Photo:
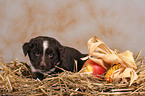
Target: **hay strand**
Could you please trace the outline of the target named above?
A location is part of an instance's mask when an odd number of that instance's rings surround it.
[[[137,56],[136,62],[137,66],[138,67],[136,71],[139,77],[130,87],[127,81],[126,81],[119,83],[118,82],[108,83],[103,79],[105,77],[100,78],[94,77],[94,76],[83,73],[78,72],[78,73],[69,72],[63,69],[62,69],[64,72],[60,74],[57,74],[57,76],[44,74],[46,75],[46,78],[45,79],[41,81],[38,79],[33,79],[29,67],[24,63],[17,60],[13,61],[10,63],[5,63],[0,60],[0,66],[1,64],[0,71],[0,95],[31,95],[35,96],[34,95],[38,96],[43,95],[52,96],[50,95],[62,96],[71,95],[69,96],[82,95],[88,96],[91,95],[141,95],[145,94],[145,71],[144,58],[140,56]]]

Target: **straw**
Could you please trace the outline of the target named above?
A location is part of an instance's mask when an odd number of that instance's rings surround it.
[[[141,95],[145,94],[145,71],[144,58],[140,56],[140,52],[136,59],[137,69],[136,71],[139,77],[130,87],[128,82],[118,82],[108,83],[103,79],[104,77],[99,78],[92,76],[92,75],[79,72],[77,73],[73,72],[69,72],[61,68],[64,72],[61,73],[56,76],[53,75],[55,74],[49,75],[45,74],[46,78],[45,79],[41,81],[38,79],[33,79],[29,68],[26,63],[20,62],[19,63],[18,59],[13,61],[9,63],[4,63],[1,59],[0,62],[0,72],[0,95],[34,95],[38,96],[42,95],[51,96],[51,95],[58,96],[72,96],[81,95],[85,96],[100,95]],[[58,68],[60,67],[55,66]]]

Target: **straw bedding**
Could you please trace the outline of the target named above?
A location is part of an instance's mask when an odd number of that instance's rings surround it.
[[[57,96],[87,96],[92,95],[90,96],[97,95],[145,95],[145,71],[144,58],[139,55],[134,59],[136,60],[137,68],[136,73],[137,73],[139,77],[130,87],[128,82],[127,81],[108,83],[103,79],[105,77],[100,78],[94,77],[94,76],[83,73],[78,72],[78,73],[69,72],[64,70],[64,72],[60,74],[54,75],[49,75],[45,74],[46,78],[44,80],[40,81],[39,79],[35,80],[32,77],[32,75],[29,68],[26,63],[20,62],[17,60],[15,60],[9,63],[4,63],[1,59],[0,61],[0,65],[3,67],[0,67],[0,95],[35,95],[37,96],[46,95],[52,96],[50,95]]]

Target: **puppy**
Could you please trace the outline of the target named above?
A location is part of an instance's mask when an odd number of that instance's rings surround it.
[[[76,49],[64,46],[63,46],[55,39],[50,37],[40,36],[35,38],[34,38],[29,41],[31,42],[28,42],[24,43],[23,47],[23,51],[25,56],[28,54],[30,62],[30,68],[35,77],[33,78],[36,78],[43,79],[44,77],[43,73],[45,73],[49,74],[62,72],[62,70],[58,68],[63,68],[64,70],[71,71],[73,72],[77,67],[77,69],[75,70],[79,71],[82,67],[85,61],[81,61],[83,60],[79,59],[86,56],[86,54],[82,54],[77,50]],[[74,60],[78,61],[77,62],[77,66],[76,68],[75,66]],[[57,66],[59,67],[56,67]]]

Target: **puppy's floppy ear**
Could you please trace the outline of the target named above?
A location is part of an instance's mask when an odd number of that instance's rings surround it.
[[[22,46],[25,57],[26,56],[29,50],[29,43],[24,43],[24,45]]]
[[[56,42],[56,45],[59,51],[60,55],[60,59],[63,60],[63,55],[65,51],[64,47],[58,42]]]

